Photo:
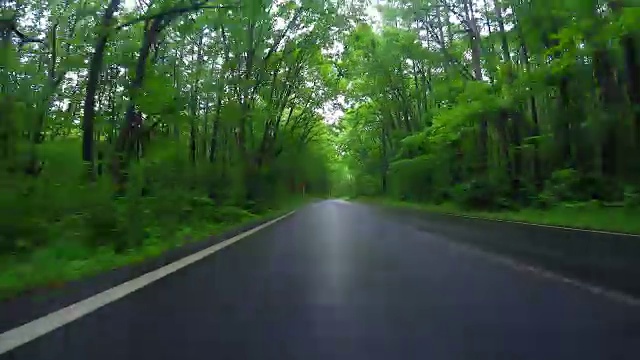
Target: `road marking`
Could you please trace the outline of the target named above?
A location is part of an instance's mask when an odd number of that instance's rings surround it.
[[[456,245],[469,251],[475,253],[488,259],[510,267],[518,271],[527,272],[545,278],[565,283],[597,295],[603,296],[612,300],[632,306],[640,306],[640,298],[618,291],[608,289],[574,279],[569,278],[541,268],[525,264],[508,257],[489,252],[473,246],[455,242]],[[575,228],[559,226],[540,224],[509,220],[482,217],[450,213],[441,213],[418,210],[428,213],[475,219],[518,224],[541,227],[559,229],[569,231],[575,231],[595,233],[618,236],[640,237],[640,235],[634,234],[610,232],[606,231]],[[444,240],[451,242],[449,239]]]
[[[444,215],[456,217],[475,219],[488,221],[492,221],[525,225],[532,226],[550,228],[571,231],[587,232],[594,233],[618,236],[636,237],[640,238],[640,234],[625,233],[619,232],[613,232],[601,230],[587,229],[563,226],[543,224],[513,220],[493,218],[461,214],[446,212],[442,212],[419,209],[405,208],[401,206],[387,205],[383,204],[377,204],[384,207],[388,207],[413,210],[427,214]]]
[[[585,229],[562,226],[542,224],[503,219],[490,218],[468,215],[457,214],[449,213],[438,213],[441,214],[474,219],[494,221],[501,222],[518,224],[541,227],[557,229],[565,230],[570,231],[575,231],[595,233],[618,236],[640,237],[640,234],[636,234],[616,232],[612,232],[600,230]],[[436,213],[435,211],[430,213]]]
[[[529,273],[543,278],[564,283],[575,287],[593,294],[602,296],[608,299],[631,306],[640,306],[640,299],[628,294],[618,291],[608,289],[591,284],[578,280],[569,278],[547,270],[520,262],[509,257],[486,251],[474,246],[456,242],[443,238],[446,241],[469,252],[471,252],[486,259],[511,268],[517,271]]]
[[[18,327],[0,334],[0,355],[10,351],[33,340],[82,317],[125,296],[208,256],[293,214],[293,211],[219,243],[136,278],[123,283],[112,288],[37,319]]]
[[[471,245],[464,244],[447,239],[447,237],[437,236],[443,240],[458,247],[482,257],[490,261],[496,262],[509,267],[517,271],[529,273],[547,279],[561,282],[575,287],[593,294],[602,296],[614,301],[626,304],[632,306],[640,306],[640,298],[618,291],[608,289],[591,284],[578,280],[569,278],[547,270],[520,262],[508,257],[487,251]],[[441,213],[418,210],[427,213],[446,215],[465,218],[503,222],[550,228],[560,229],[570,231],[578,231],[620,236],[640,237],[640,235],[574,228],[523,222],[488,218],[466,215],[447,213]]]

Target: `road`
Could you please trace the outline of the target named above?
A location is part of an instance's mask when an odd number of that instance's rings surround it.
[[[204,259],[1,356],[8,359],[120,360],[161,359],[350,359],[493,359],[640,359],[640,307],[623,303],[556,280],[517,270],[443,238],[410,225],[399,217],[384,214],[374,207],[340,201],[324,201],[304,207],[292,215]]]

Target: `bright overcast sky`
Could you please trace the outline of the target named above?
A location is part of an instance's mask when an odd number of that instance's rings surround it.
[[[124,6],[129,9],[134,8],[136,4],[136,0],[124,0]]]

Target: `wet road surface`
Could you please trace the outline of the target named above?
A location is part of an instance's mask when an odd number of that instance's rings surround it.
[[[390,216],[373,207],[333,200],[308,205],[290,216],[216,253],[69,324],[3,355],[0,359],[126,360],[159,359],[347,359],[351,360],[403,359],[640,359],[640,307],[630,306],[561,282],[520,271],[493,261],[448,239],[413,226],[398,216]]]

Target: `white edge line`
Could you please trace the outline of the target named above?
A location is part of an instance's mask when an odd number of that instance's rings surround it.
[[[444,237],[438,236],[445,241],[469,252],[474,253],[486,259],[509,267],[516,271],[525,272],[554,281],[562,282],[593,294],[602,296],[611,300],[631,306],[640,306],[640,298],[618,291],[608,289],[591,284],[578,280],[569,278],[547,270],[520,262],[506,256],[501,255],[481,249],[475,246],[449,240]],[[640,237],[640,235],[619,233],[614,233],[603,231],[591,230],[556,226],[488,218],[456,214],[431,212],[425,210],[425,212],[484,220],[496,221],[543,227],[556,228],[566,230],[571,230],[626,236]]]
[[[536,223],[505,219],[493,218],[445,212],[441,212],[425,209],[406,207],[389,204],[387,205],[383,203],[379,205],[388,207],[401,208],[419,211],[428,214],[444,215],[458,217],[482,220],[517,224],[540,227],[550,228],[570,231],[574,231],[595,233],[618,236],[636,237],[640,238],[640,234],[617,232],[613,232],[601,230],[586,229],[564,226],[541,224]]]
[[[586,232],[595,233],[618,236],[640,237],[639,234],[626,233],[618,232],[612,232],[601,230],[597,230],[577,228],[572,227],[542,224],[512,220],[504,219],[490,218],[477,216],[467,215],[448,213],[444,213],[430,212],[434,213],[460,217],[475,219],[492,221],[510,223],[533,226],[542,227],[572,231]]]
[[[640,299],[628,294],[618,291],[608,289],[591,284],[578,280],[566,277],[545,269],[523,263],[502,255],[486,251],[477,247],[444,239],[455,246],[467,251],[483,257],[489,261],[492,261],[511,268],[516,271],[530,273],[535,276],[538,276],[549,280],[561,282],[588,292],[592,294],[602,296],[610,300],[632,306],[640,306]]]
[[[520,262],[508,257],[487,251],[474,246],[456,242],[443,238],[444,240],[470,252],[476,253],[490,261],[496,262],[521,272],[527,272],[540,277],[564,283],[578,288],[596,295],[602,296],[611,300],[631,306],[640,306],[640,298],[618,291],[608,289],[578,280],[569,278],[547,270]],[[421,210],[427,213],[432,213],[467,218],[521,224],[542,227],[555,228],[564,230],[589,232],[606,234],[611,235],[640,237],[640,235],[620,233],[556,226],[515,221],[498,219],[487,218],[458,214],[431,212],[427,210]]]
[[[0,355],[10,351],[33,340],[84,316],[156,281],[204,258],[293,214],[295,210],[247,231],[178,260],[172,263],[121,284],[44,316],[13,329],[0,334]]]
[[[640,298],[618,291],[608,289],[578,280],[569,278],[547,270],[534,266],[519,262],[511,258],[489,252],[473,246],[455,242],[458,246],[463,247],[470,251],[477,253],[491,260],[510,267],[518,271],[531,273],[538,276],[568,284],[594,294],[603,296],[612,300],[632,306],[640,306]],[[441,214],[459,217],[510,223],[558,229],[570,231],[578,231],[620,236],[640,237],[640,235],[635,234],[619,233],[603,231],[549,225],[499,219],[448,213],[437,213]]]

